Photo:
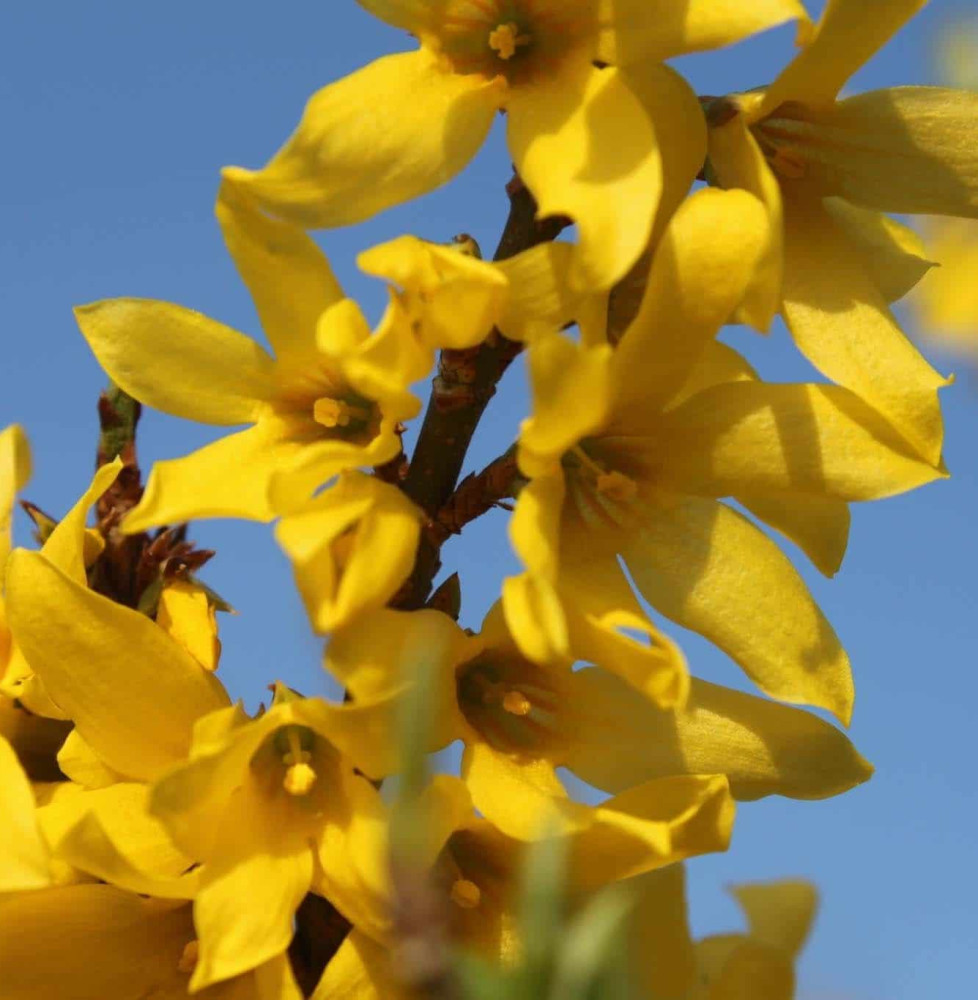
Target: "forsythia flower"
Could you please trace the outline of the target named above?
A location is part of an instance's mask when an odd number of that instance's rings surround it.
[[[370,330],[357,305],[343,296],[325,257],[305,234],[265,216],[232,193],[219,201],[219,214],[228,248],[251,294],[277,357],[273,360],[256,342],[200,314],[162,301],[117,299],[79,308],[76,313],[83,334],[112,380],[140,401],[185,418],[218,425],[254,424],[180,459],[155,464],[142,500],[126,519],[126,530],[136,532],[153,525],[195,517],[234,516],[268,521],[274,513],[269,491],[277,473],[297,476],[288,493],[303,498],[342,469],[386,463],[401,451],[396,425],[416,413],[419,403],[407,390],[407,379],[364,357],[370,348]]]
[[[649,1000],[730,1000],[735,997],[753,1000],[792,1000],[795,994],[794,963],[809,934],[817,906],[817,895],[813,885],[800,879],[732,886],[731,891],[748,919],[747,933],[715,935],[693,942],[688,928],[685,895],[685,872],[680,864],[641,876],[634,881],[639,890],[631,937],[639,979]]]
[[[508,145],[519,175],[535,196],[541,215],[567,215],[578,224],[581,245],[572,276],[576,283],[606,289],[630,267],[647,242],[663,184],[657,130],[695,140],[698,126],[684,127],[684,102],[658,100],[656,89],[672,94],[679,79],[660,63],[664,58],[724,45],[770,26],[807,15],[796,0],[717,5],[705,0],[688,0],[679,7],[665,0],[360,0],[361,4],[389,24],[413,32],[421,45],[416,51],[384,57],[319,92],[310,100],[297,132],[264,169],[254,173],[231,167],[224,173],[275,213],[311,228],[352,223],[435,188],[459,172],[482,145],[498,109],[506,110]]]
[[[521,430],[518,461],[531,482],[521,491],[511,526],[511,539],[529,571],[504,582],[503,601],[512,633],[526,654],[537,660],[572,653],[562,592],[573,590],[600,604],[603,579],[621,575],[615,557],[621,553],[640,592],[661,614],[710,638],[735,659],[762,690],[777,698],[825,707],[848,723],[852,699],[851,667],[840,643],[790,562],[765,535],[718,498],[730,496],[780,510],[781,530],[795,513],[806,521],[819,504],[828,504],[828,530],[814,542],[826,549],[834,546],[839,507],[847,501],[884,497],[933,480],[940,473],[911,452],[876,412],[845,388],[815,385],[770,385],[751,380],[710,382],[695,370],[707,346],[741,300],[754,265],[763,227],[761,204],[747,192],[704,190],[692,196],[677,212],[657,252],[641,309],[616,348],[581,348],[558,335],[533,342],[529,358],[535,410]]]
[[[604,829],[631,843],[635,858],[647,853],[646,866],[663,865],[673,853],[701,853],[722,848],[732,813],[725,778],[703,770],[677,768],[655,781],[622,790],[623,794],[594,808],[571,801],[556,770],[571,758],[588,759],[603,753],[601,725],[606,707],[600,698],[588,704],[579,700],[570,663],[538,665],[522,656],[506,627],[498,604],[488,615],[478,636],[468,636],[440,611],[408,612],[383,610],[335,635],[327,651],[326,663],[355,699],[370,702],[409,683],[402,666],[403,650],[424,647],[437,656],[430,692],[435,718],[428,749],[436,751],[457,739],[463,741],[462,774],[477,810],[510,837],[528,840],[540,836],[544,820],[561,830]],[[648,659],[664,661],[659,669],[684,676],[684,665],[672,645],[664,643],[660,649],[647,649]]]
[[[770,227],[767,245],[742,311],[750,323],[765,330],[780,308],[800,350],[825,376],[851,389],[882,412],[925,459],[936,464],[940,459],[943,428],[936,390],[947,384],[905,337],[887,305],[913,287],[929,268],[917,236],[880,212],[978,216],[978,162],[971,137],[978,126],[978,94],[934,87],[900,87],[835,100],[845,81],[927,0],[892,0],[885,5],[829,0],[812,40],[768,88],[719,100],[708,109],[710,170],[719,186],[747,188],[765,201]]]

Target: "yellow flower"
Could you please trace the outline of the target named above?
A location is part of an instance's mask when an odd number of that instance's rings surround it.
[[[538,838],[549,825],[566,832],[605,831],[630,842],[636,868],[666,864],[675,856],[724,849],[733,814],[725,777],[708,770],[686,768],[678,760],[674,769],[627,787],[619,782],[618,795],[593,808],[571,800],[558,774],[559,767],[597,755],[604,761],[607,714],[614,708],[597,688],[588,689],[586,702],[570,661],[542,666],[523,657],[510,635],[498,604],[488,615],[478,636],[469,636],[447,616],[435,611],[401,612],[384,609],[335,634],[327,650],[326,664],[353,696],[353,704],[373,702],[412,682],[403,672],[404,651],[422,647],[443,651],[436,664],[431,693],[434,721],[428,749],[437,750],[456,740],[463,741],[462,774],[477,810],[508,836],[523,840]],[[634,660],[645,657],[646,669],[685,677],[685,667],[675,647],[663,640],[658,649],[635,644]],[[388,772],[397,765],[390,746]],[[616,668],[613,656],[604,665]],[[700,760],[711,760],[710,750]]]
[[[383,607],[408,577],[414,564],[419,539],[422,514],[398,488],[353,470],[342,474],[334,486],[281,520],[275,531],[277,539],[292,560],[295,579],[314,629],[325,634],[337,629],[365,610]]]
[[[758,272],[741,312],[750,323],[765,330],[780,309],[800,349],[824,375],[849,388],[881,411],[928,462],[939,463],[943,431],[937,389],[947,384],[905,337],[887,305],[907,292],[930,268],[918,236],[881,212],[978,216],[978,163],[971,138],[978,124],[978,94],[933,87],[895,87],[836,101],[843,84],[926,0],[894,0],[884,5],[856,4],[842,0],[830,0],[811,41],[768,89],[721,99],[708,109],[710,167],[719,186],[746,188],[764,200],[771,228]]]
[[[656,705],[644,691],[636,690],[620,661],[627,658],[627,645],[588,647],[585,659],[594,658],[601,665],[572,671],[569,660],[540,664],[526,658],[517,647],[496,604],[475,636],[463,632],[446,616],[434,611],[406,612],[383,610],[334,635],[326,654],[326,666],[357,700],[371,701],[410,682],[399,665],[405,649],[442,649],[430,694],[436,719],[427,749],[434,751],[457,740],[463,743],[462,773],[478,810],[513,837],[534,836],[540,815],[557,810],[571,826],[576,820],[558,772],[564,767],[596,788],[616,795],[643,786],[647,796],[661,795],[672,778],[725,774],[735,799],[750,800],[773,794],[811,800],[841,793],[868,779],[873,771],[842,732],[812,714],[692,678],[688,702],[673,709]],[[631,640],[633,661],[682,676],[686,690],[685,666],[674,647],[665,640],[658,648]],[[383,738],[388,745],[376,776],[397,769],[393,731]]]
[[[42,888],[51,884],[51,873],[47,847],[36,821],[34,797],[29,778],[21,765],[13,748],[6,738],[0,735],[0,813],[4,818],[3,832],[0,836],[0,894]]]
[[[188,988],[197,953],[196,933],[189,904],[145,898],[106,884],[82,884],[0,896],[0,919],[5,931],[0,937],[0,966],[4,971],[2,994],[5,1000],[73,1000],[182,1000],[190,995]],[[204,1000],[302,1000],[285,956],[278,956],[233,980],[192,994]]]
[[[521,430],[518,462],[530,481],[520,494],[511,526],[511,539],[529,572],[504,582],[503,602],[513,635],[529,657],[539,660],[573,651],[562,594],[572,590],[581,606],[602,606],[604,581],[620,577],[616,556],[621,553],[640,592],[661,614],[710,638],[740,664],[761,689],[775,698],[826,707],[848,722],[853,698],[849,662],[838,640],[790,562],[764,534],[718,498],[736,497],[818,554],[818,565],[838,564],[848,524],[847,501],[885,497],[933,480],[941,473],[912,453],[878,413],[848,390],[836,386],[764,384],[732,370],[728,353],[708,350],[716,332],[740,302],[763,243],[765,224],[760,203],[748,192],[707,190],[694,194],[675,215],[656,256],[641,309],[617,347],[582,348],[557,335],[534,342],[528,351],[535,410]]]
[[[673,92],[682,81],[660,61],[683,53],[717,47],[789,19],[807,17],[797,0],[718,5],[705,0],[505,0],[361,0],[362,5],[391,25],[413,32],[421,44],[417,50],[384,57],[320,91],[311,99],[296,133],[266,167],[256,173],[229,167],[224,175],[248,189],[268,210],[311,228],[353,223],[437,187],[461,171],[483,143],[498,109],[506,110],[508,145],[519,175],[535,196],[541,215],[567,215],[578,224],[580,243],[571,277],[578,286],[607,288],[628,269],[648,240],[663,181],[657,131],[695,143],[701,135],[702,117],[684,121],[685,102],[657,100],[655,90]]]
[[[392,707],[379,698],[372,704],[334,706],[316,699],[293,699],[280,687],[272,709],[252,721],[230,700],[215,676],[147,617],[80,586],[38,554],[17,550],[9,557],[10,619],[29,659],[46,688],[76,726],[57,759],[71,781],[58,784],[40,801],[36,820],[56,860],[74,871],[144,895],[195,900],[201,959],[194,978],[195,987],[238,975],[281,953],[290,940],[294,909],[309,888],[325,893],[349,917],[379,935],[383,928],[372,900],[385,892],[383,861],[385,813],[378,793],[344,754],[353,749],[358,767],[374,768],[378,729],[395,715]]]
[[[232,192],[221,198],[217,209],[229,250],[254,299],[262,324],[277,354],[274,360],[254,341],[198,313],[168,303],[130,299],[110,300],[76,309],[79,325],[99,361],[116,383],[141,402],[186,418],[217,425],[253,424],[183,458],[155,465],[142,500],[125,520],[126,531],[136,532],[157,524],[210,516],[234,516],[268,521],[274,513],[268,492],[275,475],[289,473],[291,493],[303,498],[344,468],[382,464],[399,453],[398,422],[416,414],[419,404],[407,389],[408,375],[364,359],[371,348],[370,330],[357,305],[343,296],[324,256],[306,234],[266,217]]]
[[[641,876],[634,884],[639,891],[631,942],[639,979],[650,1000],[728,1000],[737,996],[754,1000],[792,1000],[795,994],[794,963],[810,931],[817,905],[817,893],[813,885],[800,879],[732,886],[731,891],[747,918],[747,933],[716,935],[693,942],[687,923],[684,866],[677,865]]]
[[[292,937],[295,910],[310,889],[323,893],[352,921],[380,934],[387,924],[386,907],[370,903],[374,898],[386,904],[386,810],[375,787],[337,749],[332,740],[335,720],[347,710],[316,699],[301,699],[278,685],[272,707],[252,720],[237,706],[219,711],[198,721],[188,761],[163,776],[152,789],[150,811],[162,821],[181,850],[201,863],[199,887],[194,898],[194,919],[201,944],[191,987],[197,989],[240,974],[284,953]]]

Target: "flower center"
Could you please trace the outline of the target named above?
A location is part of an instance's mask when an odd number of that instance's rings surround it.
[[[808,171],[808,161],[816,151],[812,143],[814,128],[812,124],[794,115],[803,113],[803,106],[790,102],[780,106],[773,114],[753,125],[751,130],[772,170],[784,179],[797,180],[804,178]]]
[[[641,503],[636,480],[620,470],[608,467],[606,463],[590,455],[585,444],[574,447],[564,455],[562,462],[567,476],[569,492],[585,521],[591,524],[603,523],[615,527],[625,527],[634,522],[637,509]]]
[[[530,36],[524,33],[520,33],[519,25],[515,22],[507,22],[499,25],[489,33],[488,46],[503,60],[509,60],[515,55],[519,47],[529,45],[532,40]]]
[[[481,901],[482,893],[478,886],[470,880],[461,877],[454,880],[449,893],[452,901],[462,909],[469,910],[478,907]]]
[[[305,796],[310,792],[317,780],[317,774],[311,765],[312,753],[302,747],[298,727],[290,726],[285,732],[285,737],[288,748],[282,755],[282,761],[286,768],[282,783],[283,787],[288,794],[295,797]]]
[[[199,959],[199,942],[196,938],[186,944],[178,961],[177,970],[184,974],[192,974],[194,971]]]
[[[459,666],[456,675],[456,690],[459,707],[466,719],[487,743],[504,752],[539,752],[554,744],[558,736],[558,709],[560,697],[545,669],[515,656],[504,658],[485,654]]]
[[[371,410],[368,405],[360,405],[326,396],[315,400],[313,408],[313,415],[316,422],[329,429],[340,428],[355,430],[362,428],[370,419],[372,415]]]

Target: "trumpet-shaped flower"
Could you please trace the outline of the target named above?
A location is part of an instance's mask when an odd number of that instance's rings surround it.
[[[288,491],[303,500],[319,485],[346,468],[383,464],[400,452],[397,423],[416,414],[419,403],[407,390],[409,374],[373,364],[363,356],[370,350],[370,330],[358,307],[343,295],[324,256],[306,235],[263,214],[231,191],[219,201],[218,214],[229,250],[251,294],[276,356],[275,360],[248,337],[200,314],[169,303],[130,299],[107,300],[75,310],[80,327],[100,363],[116,383],[141,402],[186,418],[217,425],[252,424],[185,457],[155,465],[143,498],[126,519],[125,529],[136,532],[161,523],[211,516],[232,516],[268,521],[274,514],[269,493],[274,476],[288,473],[297,477]]]
[[[58,761],[77,785],[60,785],[37,812],[41,830],[58,858],[76,869],[135,892],[195,899],[200,952],[194,988],[236,976],[282,953],[290,940],[294,909],[310,887],[327,894],[345,914],[373,929],[368,888],[384,889],[379,839],[385,813],[377,792],[338,747],[356,749],[358,764],[373,768],[375,716],[386,721],[394,714],[388,705],[333,706],[316,699],[294,699],[279,687],[275,706],[254,720],[232,705],[219,682],[178,643],[145,616],[81,587],[38,554],[17,550],[9,559],[10,618],[27,656],[52,697],[76,726]]]
[[[382,611],[332,637],[325,664],[355,697],[369,700],[410,682],[399,665],[401,651],[421,646],[442,651],[428,695],[437,718],[427,749],[437,750],[455,740],[463,742],[462,772],[478,810],[511,836],[533,836],[538,819],[528,813],[528,803],[537,802],[541,811],[562,812],[569,825],[576,821],[558,772],[562,766],[599,789],[618,795],[641,786],[653,798],[669,785],[658,780],[724,774],[735,798],[749,800],[772,794],[808,799],[836,795],[868,779],[872,771],[842,732],[809,713],[693,678],[687,704],[663,708],[623,677],[626,645],[582,644],[601,665],[573,671],[568,660],[538,664],[521,653],[496,604],[477,635],[468,635],[442,613]],[[685,676],[685,666],[670,643],[657,650],[632,640],[632,661],[669,656],[660,668]],[[390,744],[384,773],[396,769],[396,749]]]
[[[828,561],[837,548],[837,525],[847,502],[888,496],[935,479],[940,473],[910,450],[887,422],[849,389],[817,385],[767,385],[748,378],[732,382],[704,350],[741,301],[764,241],[766,222],[759,201],[745,192],[705,190],[691,197],[677,213],[656,255],[642,307],[616,348],[581,348],[558,335],[531,344],[529,359],[535,410],[521,430],[518,462],[531,481],[520,493],[510,535],[529,572],[504,582],[503,601],[514,638],[534,660],[573,652],[562,593],[571,590],[600,605],[604,580],[620,576],[616,555],[622,555],[640,592],[660,613],[710,638],[736,660],[763,690],[776,698],[826,707],[848,722],[852,698],[850,668],[843,647],[788,560],[766,536],[718,498],[740,498],[786,530],[821,509],[826,530],[808,528],[806,543]],[[705,357],[708,371],[695,373]]]
[[[719,186],[746,188],[761,197],[768,211],[770,231],[757,276],[744,303],[743,316],[763,330],[780,309],[801,351],[824,375],[849,388],[880,410],[928,461],[939,463],[943,429],[936,389],[947,384],[906,339],[887,305],[920,280],[930,265],[915,234],[881,213],[890,212],[978,217],[978,163],[970,138],[978,124],[978,94],[935,87],[905,87],[876,91],[837,101],[837,94],[850,75],[922,6],[926,0],[896,0],[885,5],[830,0],[812,39],[769,88],[716,101],[710,109],[710,167]]]
[[[508,146],[520,176],[535,196],[541,215],[567,215],[577,223],[581,240],[571,278],[580,286],[606,288],[625,273],[647,243],[662,185],[662,168],[656,132],[697,135],[698,123],[684,124],[681,102],[655,102],[655,113],[642,101],[647,83],[666,76],[665,89],[676,81],[661,59],[723,45],[789,19],[807,17],[797,0],[766,0],[762,3],[717,5],[701,0],[674,2],[624,0],[361,0],[362,5],[391,25],[412,32],[420,42],[418,50],[384,57],[320,91],[310,100],[297,131],[265,168],[254,173],[231,167],[224,174],[247,189],[272,212],[311,228],[349,224],[433,189],[459,172],[483,143],[497,110],[506,110]],[[633,87],[632,73],[644,81]]]
[[[506,627],[499,605],[488,614],[479,636],[468,636],[447,616],[435,611],[403,612],[384,610],[332,637],[325,663],[354,696],[367,702],[411,682],[403,673],[403,650],[418,647],[423,636],[429,649],[441,650],[430,693],[435,719],[428,749],[436,750],[459,738],[465,745],[461,769],[477,810],[511,838],[532,839],[545,832],[547,822],[568,832],[604,829],[635,838],[633,853],[639,866],[643,848],[646,868],[667,863],[671,856],[722,849],[733,814],[725,777],[703,771],[677,770],[657,780],[637,784],[599,806],[593,808],[571,801],[556,771],[571,758],[604,753],[600,741],[590,741],[596,730],[588,720],[603,715],[601,703],[581,704],[569,662],[544,667],[522,656]],[[664,650],[644,649],[650,660],[658,656],[667,661],[659,670],[685,671],[673,647],[666,645]],[[636,659],[644,652],[637,642]]]

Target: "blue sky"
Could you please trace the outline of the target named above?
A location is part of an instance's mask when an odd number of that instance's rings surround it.
[[[256,167],[279,146],[313,90],[374,57],[411,43],[346,0],[279,5],[223,0],[146,5],[112,0],[81,5],[40,1],[7,7],[0,43],[0,120],[4,122],[5,155],[0,168],[0,427],[16,420],[27,428],[35,453],[35,475],[25,495],[57,515],[67,508],[89,479],[95,436],[95,403],[103,378],[71,318],[71,306],[105,296],[136,295],[176,301],[260,337],[254,309],[225,252],[211,211],[220,167],[229,162]],[[978,452],[978,375],[955,359],[931,353],[938,367],[959,377],[944,395],[950,479],[907,496],[856,508],[848,557],[837,579],[826,582],[796,559],[852,656],[858,691],[852,738],[879,771],[871,783],[828,803],[768,801],[741,807],[731,852],[691,864],[693,921],[704,932],[737,926],[739,916],[721,888],[731,882],[804,874],[816,880],[824,896],[820,919],[800,970],[806,1000],[889,1000],[960,995],[978,952],[974,834],[978,813],[972,777],[977,686],[974,566],[978,565]],[[194,524],[192,537],[219,552],[205,577],[241,611],[224,622],[223,681],[254,705],[277,676],[311,693],[325,692],[317,640],[310,634],[287,567],[266,526],[234,522]],[[382,308],[383,287],[355,270],[356,252],[404,232],[442,241],[465,229],[491,251],[505,216],[509,162],[498,126],[482,154],[454,185],[355,228],[324,233],[321,240],[346,288],[375,319]],[[503,543],[505,514],[496,511],[446,546],[445,565],[462,571],[465,623],[475,626],[497,593],[500,579],[517,565]],[[937,81],[931,53],[938,26],[971,7],[969,0],[937,0],[855,79],[851,90]],[[699,92],[715,94],[764,84],[791,54],[791,30],[786,28],[726,51],[679,62]],[[510,442],[528,403],[522,369],[514,365],[475,440],[468,467],[481,467]],[[768,341],[740,328],[725,334],[773,380],[813,379],[779,327]],[[179,455],[216,436],[216,430],[148,413],[139,439],[143,462]],[[694,673],[740,685],[739,670],[696,636],[682,636]],[[27,525],[18,520],[18,539],[28,542]]]

